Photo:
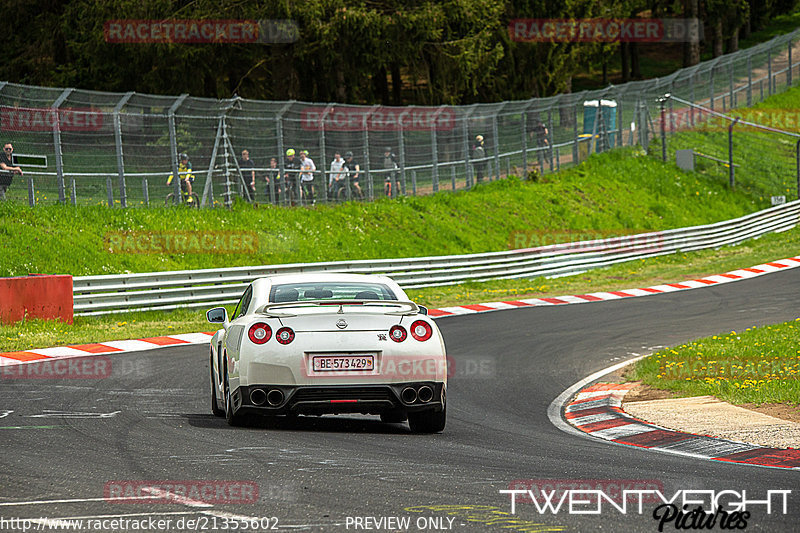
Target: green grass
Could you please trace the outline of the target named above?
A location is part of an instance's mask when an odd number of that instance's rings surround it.
[[[753,403],[757,404],[780,403],[799,404],[800,397],[800,318],[789,322],[707,337],[676,347],[663,350],[638,362],[630,377],[655,388],[673,391],[682,396],[711,395],[734,404]]]
[[[470,191],[333,206],[294,208],[240,204],[231,209],[197,210],[166,208],[142,209],[110,209],[100,206],[41,205],[33,208],[10,202],[0,204],[0,248],[15,252],[0,255],[0,276],[11,276],[38,273],[84,275],[173,270],[284,263],[402,257],[483,252],[509,248],[511,237],[522,232],[561,232],[565,230],[627,233],[680,227],[726,220],[766,207],[769,200],[741,191],[729,191],[722,182],[712,177],[682,172],[673,164],[664,164],[630,148],[593,156],[583,164],[535,183],[509,179],[482,185]],[[117,232],[140,232],[162,234],[175,231],[216,232],[256,231],[260,244],[250,253],[111,253],[109,236]]]
[[[565,295],[643,287],[697,278],[797,255],[800,248],[800,227],[787,232],[769,235],[734,246],[711,250],[672,255],[631,262],[574,276],[551,279],[539,278],[531,280],[502,280],[409,290],[410,299],[431,308],[515,299]],[[86,343],[213,330],[214,326],[206,322],[203,310],[183,309],[169,312],[146,312],[90,317],[76,317],[72,326],[56,321],[32,320],[11,326],[0,324],[0,351],[18,351],[49,346]]]

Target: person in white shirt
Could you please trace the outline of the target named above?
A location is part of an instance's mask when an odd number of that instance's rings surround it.
[[[331,163],[330,170],[330,174],[328,187],[331,200],[337,200],[339,195],[343,189],[345,176],[345,162],[341,155],[340,151],[335,151],[335,157]]]
[[[314,171],[316,171],[316,167],[313,161],[309,156],[307,150],[303,150],[300,154],[301,166],[301,170],[300,177],[303,197],[310,201],[313,206],[315,203],[314,190],[314,186],[313,182],[314,178]]]

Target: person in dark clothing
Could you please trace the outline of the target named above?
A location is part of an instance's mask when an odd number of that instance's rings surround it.
[[[249,183],[250,188],[253,193],[253,200],[255,200],[256,186],[256,181],[255,164],[250,158],[248,149],[241,152],[242,156],[238,163],[242,176],[246,183]]]
[[[349,182],[349,186],[353,188],[359,199],[363,199],[364,195],[359,183],[359,179],[361,170],[358,162],[353,157],[353,153],[349,150],[345,155],[345,167],[347,170],[347,179]]]
[[[284,175],[282,179],[283,183],[283,189],[285,201],[292,203],[297,194],[297,184],[299,181],[299,172],[301,167],[301,163],[298,157],[295,156],[295,150],[290,148],[286,152],[286,158],[284,162]]]
[[[15,174],[22,176],[23,172],[21,168],[13,165],[13,146],[11,142],[4,143],[2,154],[0,156],[0,178],[0,200],[4,200],[6,189],[10,186],[11,180]]]
[[[275,196],[275,202],[280,203],[281,185],[281,178],[277,158],[273,157],[270,160],[270,165],[265,174],[265,182],[266,186],[265,191],[265,196],[269,202],[270,196],[270,183],[274,184],[273,185]]]
[[[396,183],[396,171],[399,167],[394,153],[392,153],[391,148],[387,146],[384,151],[383,166],[384,170],[390,170],[385,175],[385,193],[387,197],[392,197],[393,195],[397,196]]]

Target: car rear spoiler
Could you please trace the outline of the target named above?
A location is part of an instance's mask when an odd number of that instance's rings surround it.
[[[297,316],[297,313],[283,312],[278,310],[284,308],[313,306],[321,308],[319,314],[335,313],[340,314],[344,313],[343,306],[349,306],[390,307],[399,309],[388,310],[383,314],[388,315],[399,316],[419,314],[422,311],[416,303],[410,301],[388,300],[356,300],[352,299],[342,300],[327,299],[325,300],[310,300],[289,302],[269,303],[262,306],[255,310],[255,313],[277,318],[292,317]]]

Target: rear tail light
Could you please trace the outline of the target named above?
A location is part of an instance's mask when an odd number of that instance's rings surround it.
[[[270,327],[267,323],[259,322],[251,326],[248,332],[249,339],[254,343],[259,345],[266,343],[270,339],[272,332]]]
[[[412,336],[418,341],[425,341],[429,339],[432,335],[432,329],[431,325],[426,322],[422,320],[418,320],[413,322],[410,329]]]
[[[395,325],[390,328],[389,333],[392,340],[396,342],[402,342],[407,339],[407,334],[406,329],[399,325]]]
[[[281,344],[286,345],[290,343],[294,340],[295,336],[294,332],[291,328],[287,327],[283,327],[276,332],[276,340]]]

